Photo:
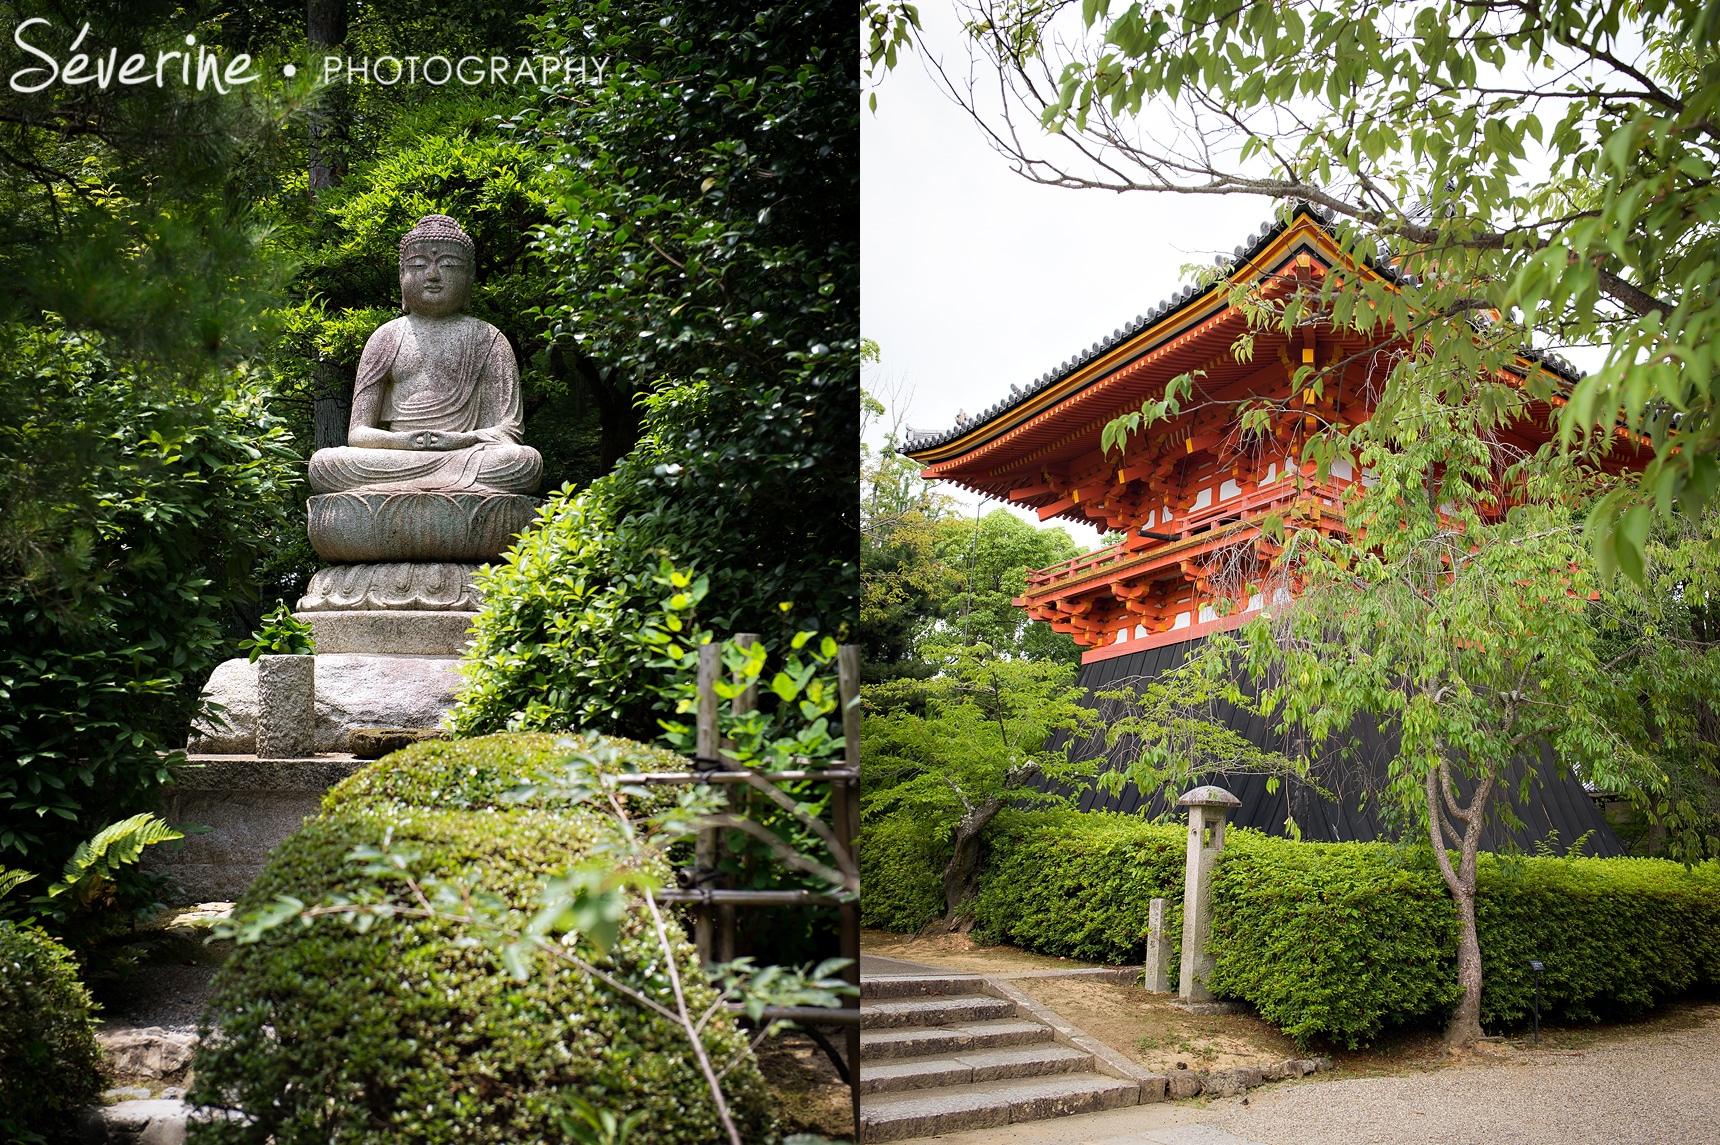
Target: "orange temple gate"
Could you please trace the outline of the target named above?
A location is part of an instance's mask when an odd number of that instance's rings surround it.
[[[1392,359],[1405,349],[1389,332],[1374,339],[1315,323],[1291,333],[1255,330],[1252,355],[1240,362],[1232,347],[1247,330],[1246,314],[1230,304],[1229,283],[1253,281],[1269,297],[1317,285],[1342,257],[1321,219],[1303,207],[1238,248],[1225,280],[1205,289],[1189,288],[993,407],[943,433],[911,436],[905,452],[923,465],[923,475],[1035,511],[1040,520],[1065,519],[1123,535],[1121,541],[1053,567],[1030,572],[1018,605],[1084,647],[1082,681],[1089,688],[1131,677],[1150,677],[1181,662],[1185,643],[1244,622],[1266,603],[1259,585],[1277,550],[1262,528],[1268,516],[1330,532],[1342,532],[1344,491],[1369,477],[1338,460],[1324,479],[1302,457],[1308,435],[1333,424],[1354,425],[1370,416]],[[1600,853],[1623,853],[1616,837],[1574,779],[1561,771],[1538,808],[1517,808],[1532,839],[1555,827],[1566,840],[1593,828]],[[1101,432],[1110,421],[1164,395],[1171,380],[1193,371],[1200,396],[1181,413],[1131,438],[1121,459],[1101,451]],[[1553,408],[1532,402],[1527,415],[1500,434],[1502,445],[1531,453],[1549,438]],[[1381,832],[1370,813],[1339,805],[1311,838],[1374,838]],[[1248,792],[1262,777],[1238,777],[1233,787],[1245,800],[1238,823],[1280,832],[1294,797],[1277,799],[1285,810],[1251,808]],[[1265,433],[1244,433],[1235,410],[1247,398],[1281,402]],[[1329,369],[1320,393],[1291,394],[1293,376],[1305,364]],[[1122,797],[1083,796],[1083,805],[1135,811],[1142,799],[1131,787]],[[1555,358],[1521,361],[1522,373],[1542,368],[1567,385],[1577,372]]]

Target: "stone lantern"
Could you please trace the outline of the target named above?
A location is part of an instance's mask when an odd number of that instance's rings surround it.
[[[1205,983],[1214,966],[1214,960],[1206,950],[1211,928],[1210,890],[1213,865],[1222,848],[1225,825],[1229,814],[1242,803],[1234,794],[1215,786],[1203,786],[1188,792],[1179,799],[1177,806],[1188,809],[1189,819],[1187,842],[1179,996],[1183,1003],[1209,1002],[1214,998]]]

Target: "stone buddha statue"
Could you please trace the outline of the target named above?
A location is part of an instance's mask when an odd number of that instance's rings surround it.
[[[474,281],[474,243],[452,218],[427,214],[400,241],[400,284],[406,314],[382,325],[368,338],[358,367],[346,446],[317,450],[309,462],[308,532],[315,551],[330,564],[314,576],[298,608],[315,627],[319,650],[384,654],[452,654],[480,602],[470,578],[477,565],[500,556],[534,518],[542,457],[522,441],[523,422],[518,368],[508,341],[493,325],[463,313]]]
[[[481,562],[496,558],[533,518],[542,456],[521,442],[523,425],[518,369],[508,341],[493,325],[463,313],[474,279],[474,248],[471,238],[447,215],[426,215],[400,241],[400,284],[406,314],[381,326],[368,339],[357,371],[347,445],[315,451],[310,461],[309,533],[314,549],[326,560],[343,563],[416,562]]]
[[[317,494],[369,489],[387,491],[480,491],[517,494],[535,493],[541,474],[541,455],[521,442],[523,425],[518,370],[509,343],[493,325],[463,313],[474,282],[473,240],[447,215],[427,215],[400,241],[400,285],[406,315],[381,326],[367,340],[357,371],[347,446],[318,450],[310,460],[309,480]]]
[[[535,517],[542,458],[521,441],[523,425],[518,369],[509,343],[493,325],[462,313],[474,281],[474,243],[452,218],[428,214],[400,242],[400,283],[406,314],[381,326],[368,340],[359,363],[347,445],[316,451],[309,463],[308,533],[314,549],[327,564],[313,576],[295,614],[314,628],[317,752],[345,751],[352,728],[434,727],[462,687],[458,659],[482,599],[471,579],[479,564],[499,558]],[[256,751],[258,670],[242,657],[221,664],[204,691],[212,706],[194,728],[192,750],[221,754]]]

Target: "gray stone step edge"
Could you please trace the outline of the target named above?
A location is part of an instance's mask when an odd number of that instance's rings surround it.
[[[1164,1100],[1169,1079],[1166,1074],[1149,1071],[1123,1054],[1069,1022],[1007,979],[987,977],[983,989],[986,994],[1013,1002],[1019,1016],[1031,1019],[1051,1028],[1054,1042],[1086,1053],[1091,1057],[1094,1071],[1107,1076],[1137,1084],[1139,1095],[1136,1103],[1145,1104]],[[1135,972],[1131,967],[1122,971],[1132,976]]]
[[[1092,979],[1126,985],[1138,983],[1142,973],[1138,967],[1126,966],[995,972],[984,975],[954,971],[937,975],[868,975],[861,980],[862,999],[881,1001],[940,995],[960,996],[983,993],[983,983],[988,980],[1010,981],[1048,979]]]
[[[896,1001],[914,998],[937,997],[966,997],[982,993],[983,979],[979,975],[950,974],[937,976],[923,975],[877,975],[863,977],[860,984],[862,1001]]]
[[[903,1028],[957,1024],[986,1019],[1013,1016],[1013,1006],[1005,1000],[980,993],[960,995],[930,995],[918,997],[887,999],[867,999],[860,1008],[862,1029]]]

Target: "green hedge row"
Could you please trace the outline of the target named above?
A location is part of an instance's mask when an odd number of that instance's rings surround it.
[[[646,1113],[632,1140],[653,1145],[702,1145],[722,1137],[708,1090],[679,1028],[581,973],[541,968],[523,983],[502,972],[493,953],[440,922],[395,918],[363,930],[329,919],[307,930],[290,923],[237,950],[217,975],[209,1015],[221,1029],[200,1052],[192,1101],[245,1110],[250,1121],[214,1121],[192,1128],[193,1143],[509,1143],[567,1139],[560,1118],[570,1094],[619,1113]],[[498,795],[561,754],[550,735],[497,735],[471,740],[420,744],[382,760],[332,790],[321,815],[277,848],[239,906],[239,914],[287,893],[310,903],[357,890],[363,880],[347,857],[353,847],[391,837],[393,848],[419,852],[418,870],[447,878],[464,877],[503,899],[523,923],[542,880],[585,858],[599,834],[597,819],[583,809],[499,802]],[[741,1032],[720,1016],[706,1029],[705,1046],[724,1076],[725,1094],[746,1141],[774,1138],[774,1105]],[[634,911],[604,964],[624,978],[663,985],[662,956],[647,919]],[[697,1013],[716,997],[672,919],[679,969]],[[642,769],[688,769],[685,759],[612,740]]]
[[[1359,1045],[1395,1025],[1443,1018],[1455,1002],[1456,923],[1452,903],[1429,852],[1386,844],[1301,844],[1233,829],[1214,875],[1214,991],[1247,1002],[1294,1037]],[[1530,958],[1543,962],[1542,1013],[1565,1021],[1630,1016],[1678,994],[1720,983],[1720,862],[1689,869],[1664,860],[1483,857],[1478,878],[1478,926],[1484,961],[1483,1023],[1495,1026],[1521,1024],[1533,1003]],[[1149,901],[1155,896],[1181,901],[1185,829],[1123,815],[1061,811],[1001,814],[988,839],[979,889],[971,905],[976,936],[1050,954],[1121,965],[1142,959]],[[931,846],[923,836],[894,823],[869,827],[861,850],[869,872],[895,871],[896,887],[869,910],[868,925],[908,931],[927,908],[912,866]],[[1179,915],[1169,920],[1173,951],[1181,935]]]
[[[948,832],[935,832],[904,818],[893,818],[863,828],[858,848],[863,891],[861,899],[862,926],[901,932],[914,933],[945,915],[941,873],[949,860],[953,844]]]

